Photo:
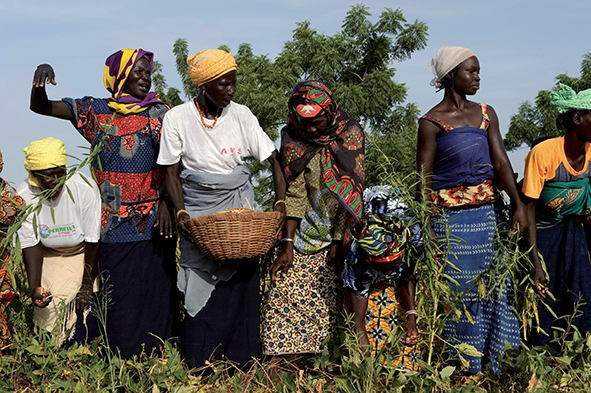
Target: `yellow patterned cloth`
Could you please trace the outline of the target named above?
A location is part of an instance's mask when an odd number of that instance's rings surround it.
[[[222,50],[207,49],[187,58],[187,62],[190,67],[188,71],[192,82],[197,85],[200,86],[213,80],[227,73],[237,69],[237,65],[233,56],[229,53]]]
[[[44,139],[31,142],[30,146],[24,148],[25,157],[24,166],[28,173],[29,174],[28,179],[29,184],[35,187],[41,188],[36,178],[31,171],[36,171],[59,167],[67,167],[67,158],[65,146],[61,140],[50,137]]]
[[[395,285],[380,285],[371,290],[368,300],[368,306],[366,314],[366,329],[373,352],[374,356],[377,356],[379,351],[387,344],[389,334],[400,326],[404,325],[404,311],[400,303],[397,301]],[[419,366],[417,361],[420,355],[418,346],[406,346],[401,343],[397,345],[392,345],[395,349],[397,346],[401,353],[392,353],[388,349],[384,350],[381,360],[383,364],[387,364],[386,355],[392,359],[389,366],[411,371],[417,371]]]
[[[261,337],[264,355],[280,355],[306,353],[318,353],[324,350],[326,342],[332,337],[341,321],[342,301],[340,281],[334,271],[328,267],[327,258],[328,249],[308,256],[294,251],[293,266],[289,269],[287,275],[272,283],[271,288],[266,296],[261,329]]]

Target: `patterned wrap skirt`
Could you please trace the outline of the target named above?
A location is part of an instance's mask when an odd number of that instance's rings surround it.
[[[468,372],[480,372],[485,362],[491,362],[493,372],[500,372],[496,358],[504,353],[506,340],[514,349],[519,349],[520,337],[519,326],[516,316],[512,313],[510,301],[512,297],[511,280],[508,274],[505,283],[497,283],[493,293],[486,296],[479,295],[479,285],[474,280],[478,275],[487,270],[492,263],[503,263],[503,259],[494,261],[497,248],[495,241],[497,234],[497,217],[493,203],[480,206],[449,210],[433,218],[432,225],[442,249],[446,251],[448,261],[455,266],[458,270],[448,264],[445,269],[445,273],[458,282],[459,286],[449,283],[452,292],[459,293],[469,290],[456,306],[462,311],[459,322],[454,322],[451,317],[447,319],[444,330],[444,338],[452,344],[466,343],[475,347],[484,356],[470,356],[462,355],[469,363]],[[487,289],[494,283],[495,277],[485,276],[483,283]],[[454,348],[450,348],[451,354],[455,356]],[[466,311],[470,314],[472,321],[466,316]],[[449,244],[445,239],[449,234]]]
[[[293,264],[285,276],[272,283],[271,288],[266,295],[263,312],[261,337],[264,355],[281,355],[307,353],[318,353],[323,351],[328,340],[332,337],[341,321],[342,303],[342,291],[339,279],[333,270],[329,268],[327,256],[329,250],[325,250],[307,256],[294,250]]]
[[[371,347],[372,347],[374,356],[378,356],[382,352],[381,362],[385,365],[407,371],[418,371],[419,367],[418,362],[420,355],[418,345],[412,346],[407,346],[400,343],[388,344],[388,338],[391,333],[405,324],[405,312],[401,304],[398,300],[398,292],[396,284],[392,283],[379,285],[372,287],[369,293],[366,315],[366,329]],[[387,356],[391,359],[388,361]]]

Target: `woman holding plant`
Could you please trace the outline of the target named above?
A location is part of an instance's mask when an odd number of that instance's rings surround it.
[[[430,67],[436,76],[430,84],[445,92],[443,100],[420,119],[417,153],[417,169],[421,177],[419,195],[427,204],[432,214],[428,224],[432,233],[437,239],[448,261],[444,272],[455,281],[449,283],[453,301],[456,297],[457,306],[462,312],[457,323],[448,315],[444,330],[444,337],[451,345],[466,343],[475,347],[483,356],[467,356],[469,363],[467,372],[480,372],[486,360],[491,361],[493,371],[500,372],[496,358],[504,352],[506,340],[513,348],[518,348],[520,339],[517,319],[512,313],[508,298],[511,288],[510,278],[500,285],[487,271],[492,265],[496,249],[497,230],[499,222],[494,203],[500,196],[496,184],[507,193],[516,206],[512,222],[512,232],[523,232],[528,225],[525,207],[520,200],[511,165],[504,148],[496,114],[492,107],[467,100],[467,96],[476,94],[480,87],[480,67],[478,59],[469,49],[458,47],[442,47],[431,61]],[[480,274],[486,288],[496,288],[493,294],[481,294],[480,284],[475,280]]]
[[[562,328],[569,336],[575,326],[583,336],[591,330],[591,269],[587,241],[583,223],[588,223],[591,218],[591,144],[591,88],[577,93],[570,87],[560,84],[556,91],[550,93],[551,104],[558,112],[557,127],[567,132],[562,136],[545,140],[534,146],[527,156],[522,191],[526,200],[528,216],[532,224],[527,233],[528,246],[531,247],[530,257],[535,267],[533,278],[537,291],[560,320],[555,321],[553,316],[543,307],[538,307],[540,328],[547,334],[534,332],[531,342],[535,345],[548,345],[553,338],[553,327]],[[538,252],[542,255],[547,273],[543,269]],[[546,291],[551,292],[553,296],[547,296]]]
[[[273,356],[272,363],[276,366],[279,360],[276,356],[316,353],[322,352],[327,342],[336,331],[342,310],[342,286],[338,277],[342,256],[342,247],[348,223],[360,219],[363,209],[364,163],[364,135],[360,125],[339,108],[328,86],[321,81],[304,81],[297,84],[290,96],[288,103],[289,112],[288,123],[282,130],[281,141],[281,152],[285,177],[288,188],[286,196],[287,220],[283,232],[281,251],[270,267],[272,285],[266,299],[262,329],[263,349],[264,354]],[[276,379],[277,367],[274,366],[272,378]]]
[[[25,168],[29,174],[28,179],[19,185],[18,192],[32,209],[22,223],[18,233],[34,308],[34,323],[51,332],[57,327],[56,338],[59,345],[69,338],[81,342],[93,339],[97,333],[93,318],[88,330],[84,328],[93,298],[94,282],[97,275],[98,243],[100,235],[100,212],[101,206],[99,189],[93,181],[84,179],[78,172],[67,179],[67,161],[66,150],[62,141],[51,137],[32,142],[25,150]],[[63,321],[57,320],[63,312]]]
[[[161,340],[170,338],[173,323],[172,278],[175,273],[173,229],[164,194],[164,169],[156,164],[163,118],[168,109],[166,104],[156,98],[156,93],[150,91],[153,54],[144,50],[127,48],[110,55],[105,62],[103,81],[111,96],[104,99],[87,96],[79,99],[66,98],[58,101],[49,101],[45,89],[46,83],[56,84],[53,68],[47,64],[39,65],[34,75],[30,108],[36,113],[68,120],[91,145],[96,157],[92,164],[93,173],[99,186],[102,202],[100,252],[99,259],[100,271],[107,279],[100,286],[107,300],[106,337],[111,348],[126,357],[141,353],[144,349],[148,352],[161,346]]]

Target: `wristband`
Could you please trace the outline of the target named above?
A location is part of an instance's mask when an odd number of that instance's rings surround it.
[[[294,239],[290,238],[284,238],[280,241],[285,242],[289,242],[294,243]]]
[[[186,211],[188,210],[182,209],[180,210],[178,210],[176,214],[176,216],[177,220],[178,220],[181,213],[185,213],[189,215],[190,214]]]
[[[413,309],[414,310],[410,310],[406,311],[405,315],[407,316],[412,315],[418,316],[416,315],[418,315],[417,311]]]
[[[280,203],[286,204],[286,201],[282,199],[277,200],[274,204],[274,206],[276,206]]]

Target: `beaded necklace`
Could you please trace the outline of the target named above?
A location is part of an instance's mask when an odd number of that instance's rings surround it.
[[[194,101],[199,113],[201,121],[204,127],[205,127],[208,129],[214,128],[216,124],[218,119],[219,109],[219,107],[216,113],[213,124],[209,125],[205,122],[201,111],[199,105],[198,101],[196,98],[195,101]]]

